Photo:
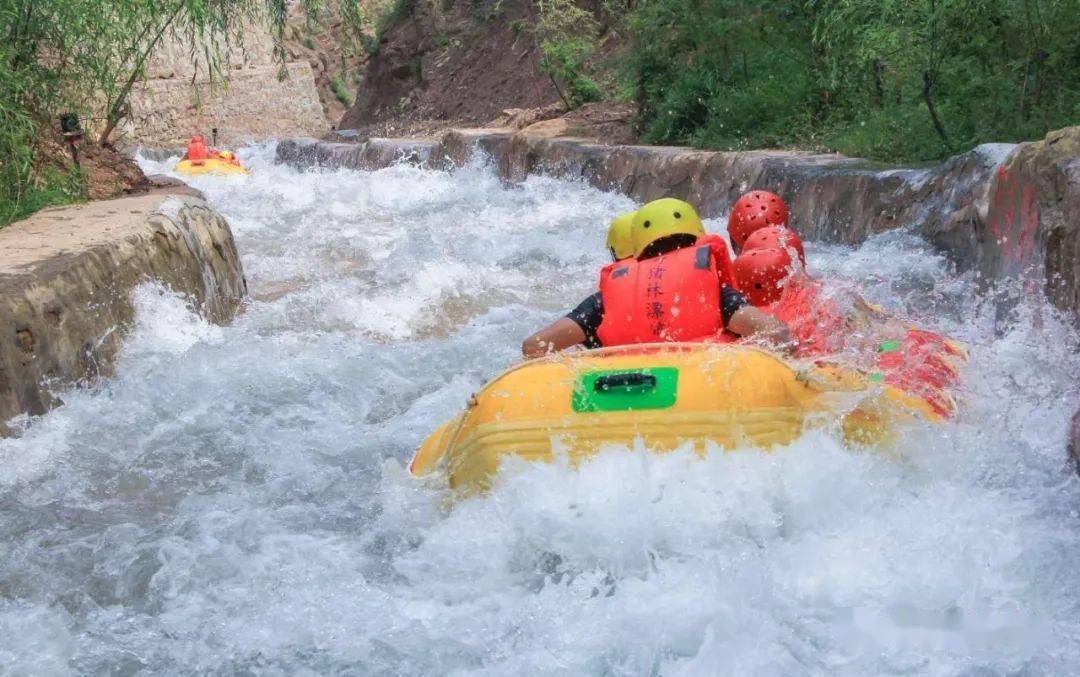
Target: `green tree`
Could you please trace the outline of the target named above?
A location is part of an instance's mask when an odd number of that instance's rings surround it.
[[[722,0],[648,0],[639,4],[632,19],[633,35],[629,72],[638,105],[639,124],[647,140],[658,142],[691,142],[709,146],[738,148],[753,145],[779,145],[789,143],[805,132],[818,109],[814,50],[807,12],[799,3]]]
[[[1043,136],[1048,130],[1080,122],[1080,0],[803,0],[796,2],[729,0],[641,0],[629,13],[632,43],[624,82],[637,103],[639,130],[646,141],[692,144],[714,148],[741,148],[779,145],[829,149],[888,160],[933,160],[987,141],[1015,141]]]
[[[536,0],[537,17],[534,35],[541,53],[540,70],[550,78],[567,108],[572,109],[588,102],[603,98],[603,90],[588,73],[588,65],[598,44],[600,24],[592,13],[582,8],[571,0]]]
[[[936,157],[989,140],[1019,140],[1041,135],[1051,128],[1077,122],[1080,89],[1080,4],[1075,0],[832,0],[822,4],[816,18],[815,39],[827,57],[828,81],[838,105],[836,119],[842,123],[837,139],[877,136],[879,144],[869,144],[877,155],[897,143],[915,157]],[[857,132],[850,127],[858,122],[865,131]],[[856,145],[867,145],[869,138]]]

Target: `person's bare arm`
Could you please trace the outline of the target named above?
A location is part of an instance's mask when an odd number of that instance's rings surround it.
[[[586,335],[583,329],[575,322],[569,318],[563,317],[529,337],[522,343],[522,352],[525,358],[530,359],[544,356],[553,352],[557,352],[573,346],[586,342]]]
[[[789,345],[791,341],[789,329],[785,323],[751,305],[746,305],[733,312],[729,320],[727,327],[730,331],[744,338],[760,338],[774,345],[781,346]]]

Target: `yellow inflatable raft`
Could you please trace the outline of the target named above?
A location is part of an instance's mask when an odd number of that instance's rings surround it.
[[[764,449],[792,442],[810,426],[836,426],[848,440],[865,444],[878,443],[904,422],[943,420],[924,400],[856,371],[810,362],[792,363],[763,350],[747,346],[692,343],[633,346],[561,354],[520,364],[497,377],[471,398],[465,410],[431,434],[416,453],[409,467],[414,476],[443,472],[452,488],[466,494],[486,490],[502,459],[512,454],[530,460],[550,460],[555,449],[575,462],[591,455],[606,443],[630,445],[639,437],[647,448],[662,453],[690,443],[703,454],[706,442],[727,448],[752,446]]]
[[[189,160],[185,159],[178,162],[173,171],[178,174],[192,176],[211,174],[220,175],[245,175],[250,172],[235,161],[211,157],[204,160]]]

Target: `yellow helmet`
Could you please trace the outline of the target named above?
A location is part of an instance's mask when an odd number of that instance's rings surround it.
[[[634,256],[634,249],[631,234],[633,220],[636,212],[630,212],[619,215],[613,219],[609,227],[606,240],[606,246],[616,261]]]
[[[703,225],[694,208],[687,202],[672,198],[662,198],[646,204],[635,213],[631,229],[631,237],[633,248],[633,255],[638,258],[649,245],[660,239],[671,235],[682,234],[700,236],[705,234]]]
[[[231,160],[236,156],[230,151],[224,150],[219,152],[219,158],[226,160]]]

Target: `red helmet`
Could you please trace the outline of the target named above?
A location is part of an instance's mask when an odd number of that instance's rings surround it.
[[[776,194],[766,191],[752,191],[741,196],[736,202],[729,217],[728,232],[731,243],[736,251],[741,251],[744,242],[749,235],[760,228],[772,225],[787,226],[789,213],[786,203]]]
[[[792,257],[784,248],[775,248],[756,249],[743,251],[734,261],[734,273],[736,285],[754,306],[767,306],[779,300],[783,290],[781,283],[792,274]]]
[[[803,245],[798,235],[790,229],[782,226],[768,226],[756,230],[747,237],[743,243],[742,252],[757,249],[779,248],[784,249],[793,248],[797,253],[801,263],[805,266],[805,257]]]

